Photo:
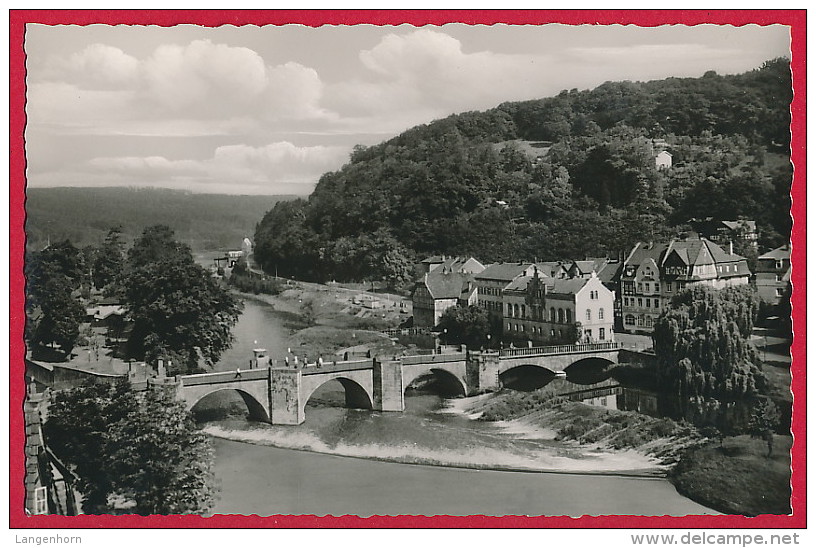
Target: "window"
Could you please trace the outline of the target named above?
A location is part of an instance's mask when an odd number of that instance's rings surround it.
[[[653,325],[653,318],[650,316],[646,316],[645,321],[646,327],[652,327]]]
[[[655,308],[659,308],[660,306],[659,299],[656,298],[654,301],[654,306]]]
[[[783,297],[784,295],[784,289],[782,288],[777,288],[776,291],[776,296],[779,297]]]
[[[661,283],[657,282],[655,284],[655,292],[660,292],[660,284]]]
[[[604,318],[604,309],[602,308],[601,307],[598,311],[598,318],[599,320],[603,320]]]
[[[628,315],[626,316],[625,317],[625,324],[634,326],[635,324],[635,317],[632,315]]]
[[[643,284],[639,282],[637,285],[637,289],[638,293],[642,293],[643,291]]]
[[[591,329],[587,329],[584,333],[584,336],[586,340],[591,340],[592,338],[592,331]]]
[[[638,307],[642,307],[643,306],[643,302],[642,298],[639,298],[637,299],[638,303]]]
[[[508,304],[508,316],[512,317],[513,315],[513,305],[509,303]]]
[[[572,320],[571,310],[567,309],[566,312],[566,322],[571,324]]]
[[[672,283],[667,283],[666,287],[666,291],[668,292],[672,292]]]
[[[551,307],[550,312],[550,322],[555,323],[556,321],[556,312],[554,307]]]
[[[555,336],[555,331],[556,330],[552,329],[550,331],[550,336],[553,337]]]
[[[522,303],[521,308],[520,317],[525,318],[526,318],[526,306],[523,304]]]
[[[637,319],[637,325],[641,327],[644,325],[644,317],[641,315],[639,315]]]
[[[646,306],[647,308],[651,307],[651,299],[647,298],[646,301]]]
[[[47,487],[36,487],[34,493],[34,505],[33,514],[48,514],[47,505]]]
[[[564,310],[560,308],[558,310],[558,322],[560,323],[564,323]]]
[[[599,328],[599,337],[598,337],[601,341],[605,340],[605,328]]]
[[[585,315],[585,319],[589,321],[590,319],[591,321],[591,309],[586,309]]]
[[[776,269],[782,269],[783,267],[783,263],[781,260],[777,260],[776,263]]]
[[[512,324],[510,323],[508,323],[508,331],[512,331]]]
[[[521,332],[525,332],[525,325],[523,324],[522,323],[519,327]]]

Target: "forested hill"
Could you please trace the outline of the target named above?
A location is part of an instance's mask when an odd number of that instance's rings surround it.
[[[569,90],[547,99],[502,104],[493,110],[460,114],[414,128],[377,146],[355,148],[349,163],[338,171],[324,174],[309,199],[279,203],[265,215],[256,232],[256,257],[264,268],[306,278],[342,280],[384,278],[396,282],[408,275],[407,264],[426,253],[473,254],[485,261],[529,259],[549,260],[618,253],[638,241],[672,236],[694,217],[756,219],[762,246],[780,245],[790,235],[789,194],[792,170],[788,160],[791,84],[788,60],[777,59],[743,75],[720,76],[710,71],[701,78],[669,79],[644,83],[608,82],[591,91]],[[666,149],[674,159],[671,169],[657,170],[654,156]]]
[[[140,235],[145,227],[157,224],[167,225],[175,231],[176,237],[196,250],[213,250],[239,247],[243,238],[252,235],[260,218],[278,201],[294,198],[290,196],[244,196],[201,194],[154,188],[141,189],[112,188],[33,188],[26,191],[26,223],[27,245],[28,249],[42,249],[48,240],[54,242],[69,239],[75,246],[99,245],[105,238],[111,228],[121,226],[124,240],[129,241]]]

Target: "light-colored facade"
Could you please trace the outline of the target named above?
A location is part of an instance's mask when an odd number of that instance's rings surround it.
[[[755,281],[758,294],[763,302],[773,305],[778,305],[783,297],[790,294],[791,278],[791,248],[789,243],[758,257]]]
[[[687,287],[705,285],[716,289],[747,284],[751,275],[744,257],[726,252],[716,244],[704,238],[689,238],[685,240],[673,240],[666,244],[637,244],[625,259],[621,276],[620,308],[623,319],[623,330],[632,333],[651,333],[656,319],[669,304],[672,297]]]
[[[532,345],[571,344],[577,342],[590,342],[613,341],[614,293],[607,288],[596,275],[592,274],[587,278],[555,279],[541,276],[536,272],[531,276],[519,277],[504,289],[503,326],[504,340],[530,341]],[[570,336],[575,336],[577,340],[564,340]]]
[[[663,150],[656,155],[655,160],[655,165],[658,170],[669,169],[672,167],[672,155],[667,151]]]

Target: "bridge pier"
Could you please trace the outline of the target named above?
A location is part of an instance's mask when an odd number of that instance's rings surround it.
[[[404,392],[401,361],[397,360],[381,361],[374,359],[373,364],[373,381],[374,409],[382,411],[393,411],[400,412],[404,411]]]
[[[270,368],[269,373],[268,395],[270,420],[271,424],[284,425],[297,425],[305,422],[305,412],[304,408],[305,402],[301,402],[301,391],[302,375],[300,369]]]
[[[500,359],[500,354],[496,351],[469,351],[467,361],[467,378],[468,396],[472,395],[485,391],[499,390],[502,387],[499,379]]]

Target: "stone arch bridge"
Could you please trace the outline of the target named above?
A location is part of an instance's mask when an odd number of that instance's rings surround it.
[[[374,410],[402,412],[405,408],[404,395],[409,385],[419,377],[431,374],[445,381],[463,395],[501,389],[500,374],[517,367],[538,367],[557,373],[576,363],[589,358],[598,358],[613,363],[618,363],[620,348],[618,342],[599,343],[512,349],[497,351],[469,351],[464,347],[458,352],[396,357],[389,359],[376,358],[325,363],[321,366],[280,367],[179,376],[166,380],[175,385],[177,396],[186,403],[189,410],[206,395],[223,390],[235,390],[245,402],[252,418],[277,424],[296,425],[305,421],[305,406],[310,397],[320,386],[332,380],[340,381],[345,390],[347,406]]]

